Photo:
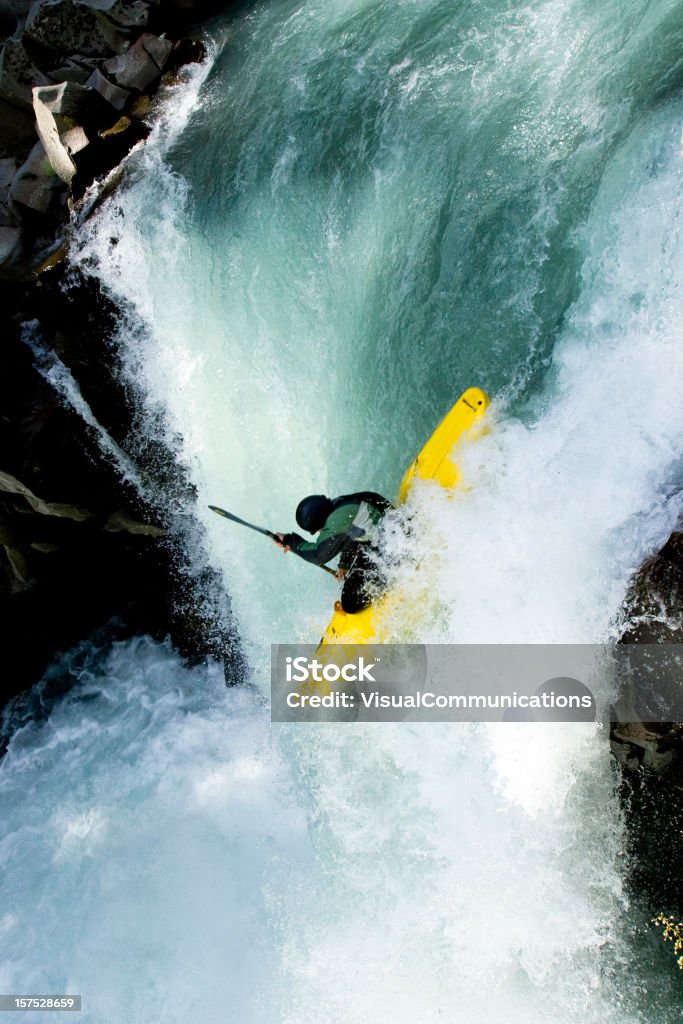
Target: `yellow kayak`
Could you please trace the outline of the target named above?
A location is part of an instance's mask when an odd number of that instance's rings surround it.
[[[400,487],[397,501],[399,505],[405,501],[416,479],[433,480],[445,489],[453,489],[458,485],[461,475],[458,466],[450,459],[455,445],[482,417],[491,401],[485,392],[477,388],[468,388],[441,422],[405,474]],[[345,613],[337,600],[332,618],[321,640],[321,644],[351,644],[375,642],[382,642],[382,623],[390,617],[392,604],[399,600],[398,596],[390,592],[375,604],[356,614]]]

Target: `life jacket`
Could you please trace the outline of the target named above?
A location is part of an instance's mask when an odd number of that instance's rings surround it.
[[[352,560],[360,545],[372,543],[373,535],[372,528],[388,509],[392,507],[390,502],[380,494],[363,491],[341,496],[331,501],[328,517],[345,505],[359,505],[358,509],[351,522],[342,533],[335,534],[317,543],[308,542],[297,534],[285,534],[285,542],[304,559],[323,565],[338,555],[342,556],[340,564],[347,564]],[[380,515],[373,517],[371,509]]]
[[[339,550],[342,554],[346,554],[350,548],[358,544],[371,542],[373,538],[373,529],[377,524],[378,520],[371,515],[371,508],[380,513],[380,518],[393,506],[386,498],[376,492],[362,491],[338,497],[332,501],[332,512],[347,504],[359,504],[358,510],[339,545]]]

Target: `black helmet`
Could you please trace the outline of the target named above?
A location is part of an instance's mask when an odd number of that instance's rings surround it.
[[[300,502],[296,510],[296,521],[300,527],[310,533],[314,533],[321,529],[333,508],[332,502],[325,495],[309,495]]]

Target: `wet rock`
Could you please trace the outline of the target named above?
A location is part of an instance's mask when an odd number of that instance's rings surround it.
[[[151,112],[153,105],[153,98],[148,94],[140,94],[133,102],[130,109],[130,113],[135,117],[139,119],[144,119]]]
[[[131,118],[124,115],[111,127],[99,133],[101,139],[108,139],[129,132],[133,126],[133,122]]]
[[[176,70],[188,64],[198,63],[206,59],[207,55],[207,48],[201,40],[189,38],[183,38],[174,45],[172,53],[167,65],[167,70]]]
[[[149,95],[163,74],[206,55],[202,43],[185,40],[175,46],[157,32],[184,24],[171,5],[138,0],[42,0],[0,0],[6,10],[6,24],[26,20],[25,32],[13,36],[0,51],[0,326],[0,453],[0,613],[6,637],[15,638],[21,669],[0,681],[0,705],[41,675],[54,652],[75,645],[116,615],[128,631],[170,637],[187,659],[225,658],[231,681],[239,676],[239,655],[220,578],[207,566],[196,569],[197,525],[191,518],[195,496],[169,443],[136,433],[140,412],[120,384],[110,341],[121,311],[112,308],[93,281],[82,279],[62,261],[68,211],[82,219],[123,174],[120,160],[150,132],[143,119],[150,111]],[[138,488],[100,453],[100,433],[76,414],[45,373],[43,356],[71,375],[96,420],[119,447],[135,435],[142,485]],[[188,544],[165,525],[171,509],[182,509],[182,528],[188,530]],[[46,271],[39,279],[27,277],[37,263]],[[40,141],[36,142],[34,121],[38,121]]]
[[[683,532],[675,531],[658,554],[644,563],[632,585],[627,601],[629,625],[622,639],[623,643],[683,643]]]
[[[99,11],[85,6],[75,0],[37,0],[32,6],[27,17],[24,30],[26,35],[46,49],[65,55],[78,53],[88,57],[106,57],[112,52],[119,53],[125,51],[130,36],[111,22]]]
[[[81,522],[92,517],[92,513],[85,509],[63,503],[48,502],[38,497],[24,484],[11,474],[0,471],[0,491],[21,496],[32,510],[42,515],[47,515],[70,519]]]
[[[99,132],[96,139],[79,157],[79,172],[73,180],[71,186],[71,195],[81,216],[89,216],[98,205],[113,189],[122,176],[121,162],[131,150],[149,135],[151,129],[141,121],[124,115],[108,128]],[[100,183],[94,192],[90,191],[87,205],[82,202],[86,192],[95,180]]]
[[[183,81],[183,70],[189,64],[202,62],[208,54],[202,41],[185,38],[176,43],[167,64],[160,84],[165,87],[172,87],[179,84]]]
[[[112,107],[118,111],[122,111],[128,103],[132,95],[130,91],[121,87],[113,82],[102,73],[98,67],[87,80],[85,84],[89,87],[95,89]]]
[[[231,681],[239,677],[238,650],[232,637],[226,598],[219,579],[208,567],[198,573],[196,560],[186,561],[178,535],[165,536],[166,516],[185,509],[194,551],[197,525],[191,518],[193,491],[169,446],[159,437],[140,436],[135,445],[146,488],[144,498],[100,451],[99,434],[84,421],[41,374],[34,349],[26,345],[26,319],[30,320],[31,340],[56,353],[77,381],[79,390],[101,427],[123,448],[135,430],[139,413],[119,379],[111,340],[121,314],[102,293],[96,282],[62,266],[28,284],[0,280],[0,315],[3,339],[0,349],[0,449],[3,461],[0,474],[0,618],[5,638],[13,638],[14,670],[0,678],[0,705],[41,677],[55,652],[72,648],[116,617],[118,638],[145,632],[160,639],[170,635],[177,649],[194,661],[211,656],[229,659]]]
[[[18,170],[12,182],[9,192],[11,203],[45,215],[54,202],[56,194],[64,191],[63,183],[54,172],[42,143],[37,142],[26,161]]]
[[[153,537],[159,537],[167,535],[164,529],[149,524],[141,523],[135,520],[123,511],[119,510],[109,517],[103,527],[106,531],[114,533],[124,531],[136,535],[143,535]]]
[[[48,78],[53,82],[58,84],[64,82],[72,82],[83,85],[92,74],[94,61],[88,61],[84,58],[77,56],[67,60],[58,67],[48,73]]]
[[[108,76],[123,88],[144,92],[159,78],[166,63],[172,52],[173,46],[168,40],[145,33],[130,48],[125,54],[105,62],[103,66]]]
[[[611,749],[617,761],[625,767],[632,770],[644,768],[656,773],[664,773],[672,766],[676,756],[675,748],[679,738],[681,727],[671,724],[632,722],[615,724],[612,728],[610,737]]]
[[[620,642],[627,645],[648,644],[683,644],[683,533],[675,531],[659,553],[643,564],[632,585],[627,600],[628,625]],[[621,695],[619,715],[622,721],[612,725],[610,734],[611,748],[616,759],[627,770],[647,770],[650,774],[672,780],[675,785],[683,785],[683,726],[677,723],[640,721],[636,713],[629,715],[628,708],[637,706],[637,700],[631,700],[627,692]],[[676,679],[670,679],[668,685],[676,684]]]

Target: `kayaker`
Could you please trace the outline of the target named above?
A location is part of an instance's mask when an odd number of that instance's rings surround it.
[[[309,495],[300,502],[296,511],[296,522],[304,531],[319,535],[316,541],[307,541],[296,533],[275,533],[275,541],[285,552],[292,550],[308,561],[323,565],[339,555],[337,578],[344,583],[341,595],[341,608],[348,613],[356,613],[369,606],[378,589],[382,587],[384,581],[372,553],[377,551],[378,527],[386,511],[392,507],[391,503],[381,495],[374,492],[358,492],[331,499],[323,495]]]

